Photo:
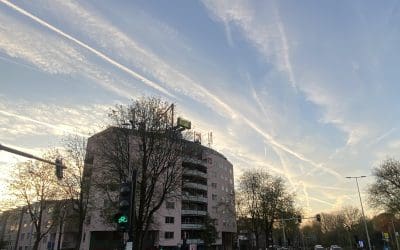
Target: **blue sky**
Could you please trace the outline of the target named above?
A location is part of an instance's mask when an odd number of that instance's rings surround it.
[[[145,95],[158,96],[177,104],[179,114],[191,120],[195,129],[203,134],[203,141],[209,131],[213,133],[213,147],[225,154],[234,165],[235,175],[239,176],[245,169],[262,168],[287,180],[289,190],[297,194],[298,205],[308,214],[335,210],[350,204],[358,206],[355,183],[344,178],[349,175],[371,175],[371,169],[388,157],[398,157],[400,146],[398,95],[400,88],[398,72],[400,37],[399,29],[400,15],[398,1],[242,1],[235,0],[173,1],[104,1],[39,0],[35,1],[0,1],[0,142],[38,155],[50,147],[60,147],[60,138],[69,133],[87,135],[104,127],[108,108],[118,103],[128,103],[130,99]],[[24,159],[2,152],[0,156],[1,183],[3,187],[9,170],[14,163]],[[362,191],[374,178],[370,177],[361,182]]]

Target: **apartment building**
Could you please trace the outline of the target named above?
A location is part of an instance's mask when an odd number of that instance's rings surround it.
[[[179,163],[183,170],[181,195],[166,201],[156,213],[145,243],[147,249],[177,249],[183,246],[187,246],[191,249],[201,249],[204,243],[201,237],[201,231],[207,214],[214,220],[218,234],[218,238],[214,245],[216,249],[233,249],[233,236],[236,231],[236,223],[235,219],[233,166],[222,154],[213,149],[203,146],[199,142],[185,141],[185,147],[192,153],[182,156]],[[109,206],[107,197],[98,189],[91,187],[89,196],[91,197],[91,209],[87,216],[82,240],[81,249],[112,249],[118,247],[120,235],[115,229],[115,224],[111,223],[104,218],[104,207]],[[85,171],[93,179],[97,178],[105,164],[101,156],[96,149],[100,138],[121,128],[110,128],[89,138],[87,148],[87,160],[85,166]],[[131,139],[134,144],[135,138],[133,134]],[[115,191],[113,195],[117,196],[119,192]]]
[[[9,250],[31,250],[35,241],[35,236],[36,230],[31,218],[25,207],[19,207],[4,212],[0,214],[0,242],[4,243],[2,249]],[[76,245],[77,233],[78,232],[76,223],[72,220],[67,219],[74,211],[70,208],[66,208],[62,223],[55,222],[55,216],[59,216],[60,214],[55,215],[55,206],[60,203],[64,203],[66,201],[50,201],[48,207],[43,211],[42,220],[42,227],[41,232],[48,232],[40,241],[38,250],[52,250],[57,249],[58,245],[65,250],[73,249]],[[33,207],[40,205],[36,203]]]

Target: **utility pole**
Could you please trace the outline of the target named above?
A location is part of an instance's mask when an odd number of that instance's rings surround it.
[[[400,250],[399,246],[398,237],[397,237],[395,228],[393,219],[392,217],[391,222],[393,230],[394,236],[396,243],[397,250]]]
[[[368,229],[365,217],[364,210],[360,193],[358,181],[359,178],[365,178],[366,176],[348,176],[345,178],[351,179],[355,179],[356,181],[357,188],[360,202],[362,211],[362,214],[364,225],[367,238],[369,250],[372,250]]]
[[[286,248],[287,243],[286,245],[286,241],[285,226],[285,222],[282,216],[282,226],[283,240],[283,244]]]

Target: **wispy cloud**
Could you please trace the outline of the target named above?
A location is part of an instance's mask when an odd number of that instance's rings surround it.
[[[7,134],[14,134],[14,136],[22,136],[47,135],[62,136],[66,134],[76,134],[87,138],[89,134],[105,125],[97,122],[105,119],[109,106],[100,105],[80,106],[75,106],[67,107],[63,106],[39,103],[29,103],[15,99],[12,103],[2,101],[0,104],[0,113],[2,116],[0,123],[3,130],[6,130]]]
[[[161,87],[156,83],[150,80],[145,77],[114,60],[108,56],[76,38],[66,33],[36,16],[23,9],[18,6],[7,1],[3,1],[1,2],[18,12],[30,18],[34,21],[51,30],[65,38],[88,50],[94,54],[125,72],[139,80],[145,84],[169,96],[172,96],[167,90]],[[47,66],[48,61],[34,61],[39,63],[42,67],[43,65]],[[82,61],[83,57],[79,58],[75,58],[75,61]],[[54,69],[51,67],[47,67],[47,69]],[[63,73],[70,73],[72,72],[67,72],[63,71]],[[60,69],[64,69],[61,66]],[[113,87],[112,85],[107,87]],[[36,57],[32,57],[35,59]]]
[[[176,70],[149,52],[145,52],[141,51],[146,54],[147,58],[152,61],[154,67],[148,67],[148,69],[157,69],[158,74],[156,74],[157,78],[165,81],[176,90],[185,91],[187,95],[186,89],[192,89],[189,95],[205,104],[210,105],[209,102],[216,104],[218,108],[213,108],[218,112],[223,109],[232,119],[240,119],[246,123],[251,128],[262,135],[268,142],[282,150],[294,156],[299,159],[304,161],[319,169],[327,172],[336,176],[341,176],[333,170],[316,163],[299,153],[294,151],[288,147],[276,141],[272,136],[267,133],[248,118],[236,110],[233,109],[230,105],[223,101],[216,95],[212,93],[206,88],[186,75]],[[87,49],[98,56],[118,67],[131,73],[125,66],[117,62],[95,49],[46,22],[15,5],[7,2],[7,5],[25,15],[26,15],[35,21],[68,39]],[[108,35],[111,29],[113,34],[117,34],[120,38],[128,44],[137,47],[129,39],[113,29],[107,24],[91,16],[91,26],[98,22],[99,32],[103,32],[103,38],[105,31]],[[159,90],[159,86],[155,83],[149,85]],[[77,6],[73,6],[71,9],[82,12]],[[83,12],[82,14],[85,18],[90,14],[87,12]],[[171,73],[173,77],[164,77]]]
[[[264,3],[269,6],[261,9],[268,12],[268,14],[260,15],[256,15],[257,9],[252,6],[250,2],[242,1],[238,0],[232,1],[223,0],[217,1],[204,0],[203,3],[207,8],[217,19],[223,21],[225,28],[232,24],[237,25],[242,31],[245,36],[262,54],[267,61],[275,65],[277,69],[286,73],[288,78],[288,81],[293,88],[296,89],[296,84],[292,64],[290,58],[290,49],[287,36],[284,25],[281,19],[278,8],[274,2]],[[228,37],[228,42],[232,39]],[[226,34],[230,34],[229,30]]]

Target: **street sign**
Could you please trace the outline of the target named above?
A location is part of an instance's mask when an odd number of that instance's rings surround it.
[[[177,125],[180,127],[187,129],[191,129],[191,122],[188,120],[184,119],[180,117],[178,117],[177,121]]]
[[[133,248],[133,242],[127,242],[125,248],[125,250],[132,250]]]

